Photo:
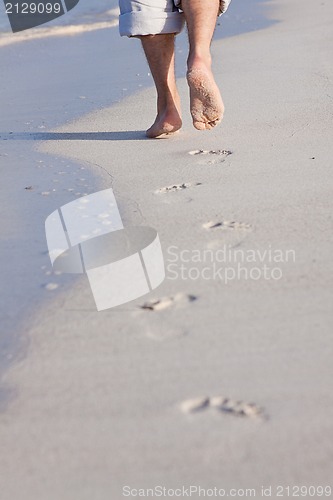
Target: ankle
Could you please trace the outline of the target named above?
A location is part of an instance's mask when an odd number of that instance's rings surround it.
[[[211,68],[212,60],[210,52],[208,51],[209,52],[201,53],[192,53],[190,52],[187,62],[188,70],[192,69],[194,67],[206,66],[209,70]]]
[[[178,106],[179,102],[179,97],[178,92],[176,88],[172,89],[168,88],[163,92],[158,95],[157,104],[158,109],[159,111],[164,110],[168,108],[175,108]]]

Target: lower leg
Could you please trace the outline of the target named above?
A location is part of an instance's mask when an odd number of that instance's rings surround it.
[[[182,124],[180,114],[180,101],[176,86],[174,66],[174,44],[175,34],[160,34],[158,35],[149,35],[140,37],[142,44],[155,84],[157,92],[157,116],[155,122],[147,131],[147,137],[157,137],[161,135],[174,132],[180,128]]]
[[[224,107],[220,93],[211,70],[211,59],[210,48],[220,4],[220,0],[182,0],[182,8],[185,15],[188,31],[190,48],[188,59],[188,71],[187,76],[190,89],[191,107],[191,112],[194,126],[198,129],[211,129],[221,121],[223,115]]]

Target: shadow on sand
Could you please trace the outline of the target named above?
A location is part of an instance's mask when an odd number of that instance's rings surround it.
[[[75,132],[71,133],[63,132],[39,132],[35,133],[23,132],[9,132],[0,133],[0,140],[4,141],[9,140],[38,141],[50,141],[54,140],[57,141],[64,140],[68,141],[72,140],[74,141],[78,140],[83,141],[109,141],[132,140],[138,140],[147,139],[145,131],[139,130],[130,130],[128,131],[93,132]]]

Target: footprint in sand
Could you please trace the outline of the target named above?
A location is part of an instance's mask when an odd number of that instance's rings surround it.
[[[229,150],[222,149],[222,150],[218,149],[220,150],[197,150],[189,151],[188,155],[189,154],[195,156],[208,156],[208,161],[204,163],[212,164],[224,162],[228,156],[232,154],[233,153]]]
[[[193,187],[198,186],[203,184],[199,182],[197,183],[193,183],[195,184],[189,183],[175,184],[173,185],[164,187],[159,189],[154,192],[157,194],[163,194],[173,192],[180,191]]]
[[[189,399],[182,402],[181,407],[180,405],[182,413],[193,413],[201,411],[209,406],[210,401],[208,397],[199,397],[197,398]]]
[[[197,296],[184,294],[179,293],[174,296],[157,299],[153,299],[147,302],[140,306],[139,305],[140,309],[151,311],[158,311],[166,309],[172,306],[181,306],[194,301],[197,300]]]
[[[183,413],[194,413],[213,408],[221,412],[236,416],[255,418],[267,419],[267,416],[263,408],[253,403],[249,403],[242,401],[237,401],[221,396],[214,396],[212,397],[202,397],[186,400],[181,403],[180,408]]]
[[[197,300],[197,296],[178,293],[174,296],[160,298],[151,300],[146,302],[139,307],[140,320],[144,331],[147,337],[157,341],[162,341],[186,335],[188,332],[186,329],[186,323],[182,317],[182,309],[186,310],[186,307]],[[173,310],[177,310],[177,314],[173,314]]]
[[[223,221],[210,221],[206,223],[204,223],[202,227],[205,229],[209,230],[218,228],[222,229],[231,230],[249,230],[253,227],[251,225],[243,222],[231,221],[225,220],[221,220]]]
[[[220,396],[215,396],[210,399],[210,406],[222,412],[228,413],[236,416],[255,417],[266,418],[265,413],[263,408],[258,406],[254,403],[249,403],[242,401],[235,401],[231,399]]]
[[[230,248],[234,248],[241,244],[248,236],[248,235],[253,229],[251,225],[247,223],[243,222],[228,220],[220,220],[214,221],[208,221],[201,226],[210,233],[213,232],[218,238],[207,243],[207,247],[213,250],[220,248],[222,243],[229,246]]]

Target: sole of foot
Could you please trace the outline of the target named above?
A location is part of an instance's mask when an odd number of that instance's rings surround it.
[[[215,127],[222,121],[224,110],[222,98],[211,71],[203,66],[189,68],[187,75],[187,79],[190,91],[190,101],[191,113],[194,127],[199,130],[209,130]]]

